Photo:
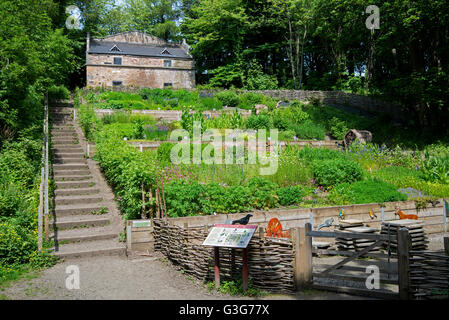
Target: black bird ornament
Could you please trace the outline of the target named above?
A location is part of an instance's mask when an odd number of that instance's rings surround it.
[[[251,214],[247,214],[246,216],[240,219],[232,221],[233,226],[235,224],[246,225],[248,224],[250,219],[252,216]]]

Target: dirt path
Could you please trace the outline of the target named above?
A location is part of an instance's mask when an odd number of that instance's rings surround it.
[[[3,299],[24,300],[104,300],[108,299],[115,300],[218,300],[251,299],[247,297],[235,297],[208,290],[205,284],[176,270],[166,259],[160,256],[136,259],[129,259],[117,256],[105,256],[92,258],[76,259],[60,263],[49,269],[43,271],[35,278],[26,277],[13,283],[8,287],[0,289],[0,295]],[[336,294],[318,291],[307,291],[293,295],[267,295],[259,299],[278,300],[317,300],[326,299],[341,300],[348,299],[353,300],[362,298],[341,294]],[[70,275],[66,273],[66,268],[71,265],[78,266],[80,274],[80,289],[70,290],[66,288],[66,280]]]

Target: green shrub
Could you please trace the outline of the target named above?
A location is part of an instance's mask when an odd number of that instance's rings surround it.
[[[165,196],[168,216],[173,217],[180,217],[205,214],[210,214],[210,207],[207,198],[206,188],[196,181],[179,180],[177,181],[173,181],[165,187]]]
[[[435,182],[445,184],[449,184],[449,156],[444,157],[430,157],[426,159],[423,163],[422,170],[423,176],[425,180],[431,182]]]
[[[362,179],[364,175],[364,170],[355,162],[339,159],[334,160],[316,161],[312,163],[312,171],[315,180],[317,184],[329,189],[338,184],[345,183],[350,183],[358,181]]]
[[[93,131],[95,126],[96,120],[96,115],[94,109],[92,105],[86,104],[85,105],[81,105],[79,109],[78,118],[81,128],[87,140],[92,141],[93,137]]]
[[[256,130],[260,129],[264,129],[268,130],[273,127],[272,126],[271,120],[269,116],[267,115],[261,114],[263,115],[253,115],[246,119],[246,128],[249,129],[256,129]]]
[[[295,124],[292,128],[295,132],[298,138],[305,139],[309,139],[324,140],[326,132],[325,128],[321,125],[317,124],[310,120],[306,120],[300,124]]]
[[[247,185],[251,193],[251,206],[257,209],[268,208],[273,208],[278,205],[278,201],[276,191],[278,189],[278,185],[264,178],[260,177],[254,177],[248,181]]]
[[[229,90],[225,90],[216,94],[215,96],[223,105],[224,106],[233,107],[237,107],[239,104],[239,96],[233,91]]]
[[[25,264],[29,262],[30,255],[37,249],[37,242],[32,232],[27,228],[26,228],[7,221],[5,222],[0,222],[0,265],[12,265]]]
[[[61,85],[60,86],[52,85],[48,90],[48,97],[49,101],[62,100],[69,99],[70,97],[70,92],[65,86]]]
[[[395,186],[386,182],[376,179],[368,179],[370,180],[359,181],[352,184],[346,183],[338,185],[330,192],[329,199],[336,204],[347,204],[352,203],[356,204],[375,203],[379,203],[399,201],[403,201],[407,200],[407,196],[397,191]]]
[[[299,158],[308,161],[308,162],[313,161],[319,160],[320,161],[324,160],[341,159],[347,159],[346,155],[343,152],[322,147],[323,148],[315,148],[308,146],[305,147],[301,149],[299,149],[297,153]]]
[[[336,117],[333,117],[329,122],[329,126],[331,135],[336,139],[341,140],[343,140],[345,135],[348,131],[349,130],[345,122],[341,120]]]
[[[261,104],[263,101],[263,95],[254,93],[252,92],[248,92],[243,94],[242,94],[238,97],[240,97],[240,101],[239,108],[245,109],[248,110],[252,110],[256,104]]]
[[[132,137],[135,139],[144,139],[145,132],[144,125],[144,121],[140,119],[137,119],[133,121],[133,132]]]
[[[303,191],[301,187],[299,186],[294,186],[290,187],[278,188],[277,193],[279,200],[280,205],[285,206],[287,206],[297,204],[301,202],[302,200],[303,195]]]
[[[168,143],[163,143],[158,147],[157,152],[157,159],[162,163],[170,163],[171,161],[171,150],[175,144],[171,143],[166,142]]]

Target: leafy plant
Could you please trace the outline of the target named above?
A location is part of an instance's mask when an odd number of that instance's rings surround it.
[[[218,93],[214,96],[224,105],[222,106],[233,107],[237,107],[240,101],[238,95],[233,91],[229,90],[225,90]]]
[[[444,184],[449,184],[449,156],[443,157],[428,157],[428,154],[426,159],[423,163],[422,170],[424,177],[426,181],[434,182],[438,182]]]
[[[278,188],[277,193],[279,200],[280,205],[285,206],[287,206],[297,204],[301,202],[302,201],[303,191],[301,187],[299,186],[294,186],[290,187]]]
[[[312,163],[312,170],[316,183],[328,189],[330,189],[338,184],[347,182],[349,183],[358,181],[362,179],[364,175],[363,169],[355,162],[339,159],[334,160],[316,161]]]
[[[392,185],[386,182],[376,179],[367,179],[369,180],[359,181],[352,184],[348,183],[339,184],[329,193],[329,200],[338,205],[354,203],[355,204],[374,203],[378,203],[398,201],[403,201],[407,200],[407,196],[397,191],[397,189]]]

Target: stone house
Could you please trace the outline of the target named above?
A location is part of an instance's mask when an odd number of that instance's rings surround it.
[[[189,47],[184,40],[182,44],[171,43],[141,32],[127,32],[93,40],[87,34],[86,63],[86,79],[88,88],[102,86],[108,87],[119,86],[130,86],[154,88],[164,88],[169,87],[191,89],[195,87],[195,70],[194,61],[189,52]]]

